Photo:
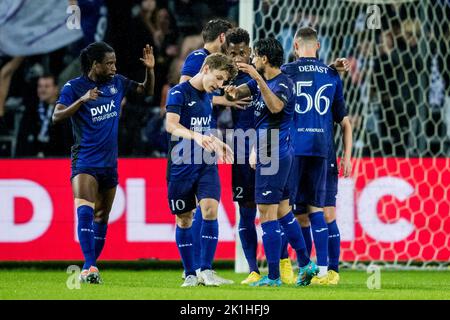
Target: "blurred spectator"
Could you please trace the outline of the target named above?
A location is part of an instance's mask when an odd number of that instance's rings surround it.
[[[38,104],[27,106],[20,124],[17,151],[17,156],[57,157],[70,156],[70,148],[73,143],[72,133],[70,123],[67,121],[56,125],[52,124],[52,117],[59,90],[57,86],[55,76],[48,74],[38,78],[37,93],[39,100]]]

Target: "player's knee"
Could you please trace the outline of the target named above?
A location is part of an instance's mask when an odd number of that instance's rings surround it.
[[[296,218],[301,227],[306,227],[310,226],[310,223],[309,218],[307,214],[299,214],[301,215],[296,215]]]
[[[108,223],[109,219],[109,215],[110,211],[99,209],[101,210],[96,210],[94,213],[94,221],[97,223],[104,223],[104,224]]]
[[[325,207],[324,210],[324,216],[326,223],[330,223],[336,220],[336,214],[335,207]]]
[[[202,216],[204,220],[213,220],[217,219],[217,210],[216,208],[212,206],[207,205],[203,207],[202,208]]]
[[[176,222],[178,227],[183,228],[190,228],[192,225],[192,220],[193,220],[191,211],[187,213],[185,213],[176,215]]]

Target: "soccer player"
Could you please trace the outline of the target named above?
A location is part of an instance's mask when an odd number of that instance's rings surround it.
[[[296,251],[300,269],[298,280],[298,285],[308,285],[311,279],[317,271],[315,264],[309,260],[300,228],[291,210],[289,199],[291,194],[289,180],[293,159],[290,135],[290,129],[295,105],[294,86],[287,76],[281,73],[280,67],[283,62],[283,50],[281,44],[272,37],[255,42],[253,63],[256,69],[252,66],[244,63],[238,63],[239,69],[249,74],[253,78],[249,82],[238,87],[228,86],[224,91],[233,99],[256,95],[254,106],[255,126],[257,134],[256,152],[252,153],[256,158],[255,189],[255,201],[258,205],[263,233],[263,243],[268,263],[269,274],[258,281],[249,284],[253,286],[281,286],[279,263],[281,251],[281,225],[291,245]]]
[[[204,42],[204,47],[190,53],[187,57],[182,67],[180,81],[180,83],[187,81],[200,72],[200,70],[207,56],[212,53],[216,53],[225,51],[226,43],[226,32],[232,28],[232,24],[226,20],[220,19],[215,19],[209,21],[202,30],[202,35]],[[200,230],[202,223],[202,215],[200,206],[197,206],[194,215],[193,225],[194,263],[196,266],[196,270],[200,270]],[[213,98],[213,104],[237,108],[241,108],[249,103],[247,99],[236,101],[230,101],[220,95],[215,94]],[[216,128],[217,124],[218,109],[214,106],[213,110],[211,128]],[[223,278],[224,283],[232,283],[232,281]],[[184,273],[182,278],[185,278]]]
[[[114,49],[104,42],[93,42],[81,51],[80,58],[83,75],[67,82],[62,89],[53,114],[53,122],[56,123],[71,117],[75,143],[72,148],[72,165],[71,182],[78,219],[78,237],[85,260],[80,277],[81,282],[97,283],[101,281],[96,262],[104,246],[107,229],[107,223],[115,195],[118,182],[117,166],[118,148],[118,127],[121,101],[130,89],[139,94],[153,95],[154,83],[154,68],[155,62],[152,48],[148,45],[144,48],[142,61],[146,69],[146,76],[143,83],[138,83],[116,73],[116,58]]]
[[[168,181],[168,197],[170,209],[176,217],[176,242],[183,263],[185,274],[185,280],[181,287],[196,286],[201,283],[207,286],[216,286],[224,284],[223,279],[217,276],[212,269],[212,264],[218,241],[218,229],[217,214],[220,197],[220,184],[217,163],[205,160],[214,152],[221,158],[227,162],[232,162],[233,153],[229,147],[216,137],[209,135],[212,109],[212,93],[217,89],[222,87],[224,82],[236,76],[237,68],[230,58],[219,52],[208,56],[205,60],[200,72],[188,81],[178,84],[169,91],[167,105],[167,111],[166,130],[171,136],[167,177]],[[196,206],[196,198],[199,202],[203,218],[200,230],[200,273],[196,273],[193,248],[192,211]]]
[[[234,127],[234,153],[235,157],[232,167],[232,178],[233,200],[238,202],[240,216],[238,229],[241,243],[249,268],[249,275],[240,284],[248,284],[258,281],[261,277],[257,263],[257,248],[258,244],[257,233],[255,224],[256,212],[256,205],[254,201],[255,177],[255,171],[249,166],[250,145],[253,145],[255,137],[254,132],[254,109],[251,103],[244,109],[236,108],[232,109],[232,115]],[[236,63],[250,63],[251,49],[249,45],[250,39],[248,32],[241,28],[235,28],[228,31],[226,35],[227,53]],[[291,262],[287,252],[287,239],[282,231],[282,241],[286,242],[286,246],[281,246],[286,249],[282,251],[280,263],[280,271],[282,283],[292,284],[294,276]],[[237,77],[233,81],[233,85],[238,86],[246,83],[252,79],[249,74],[239,70]]]
[[[326,192],[324,206],[324,212],[325,220],[327,224],[329,232],[328,241],[328,279],[324,278],[314,278],[313,283],[321,284],[328,281],[328,284],[337,285],[340,279],[339,274],[340,238],[339,229],[336,222],[336,199],[338,191],[338,184],[339,168],[345,178],[350,176],[352,168],[351,160],[352,132],[351,124],[347,115],[341,114],[335,114],[333,111],[333,120],[341,125],[344,150],[344,154],[340,163],[340,168],[337,166],[336,149],[334,141],[334,125],[330,132],[332,135],[330,139],[330,146],[327,164],[326,187]],[[312,247],[312,242],[310,230],[310,222],[307,215],[303,214],[298,214],[297,219],[301,226],[308,252],[310,255]]]
[[[282,70],[296,83],[297,93],[294,120],[294,131],[293,135],[295,154],[295,167],[298,172],[294,175],[298,177],[297,195],[294,201],[296,214],[307,213],[310,221],[317,255],[318,275],[312,279],[312,283],[328,284],[328,244],[329,230],[324,217],[323,209],[325,205],[327,169],[331,143],[334,118],[341,122],[346,138],[344,139],[346,152],[350,152],[351,139],[347,139],[349,133],[351,138],[351,128],[348,119],[342,89],[342,83],[337,71],[324,64],[316,58],[320,45],[317,38],[317,32],[309,26],[298,30],[295,36],[294,46],[298,60],[283,66]],[[308,241],[306,230],[304,230],[306,239]],[[331,233],[335,235],[336,228]]]

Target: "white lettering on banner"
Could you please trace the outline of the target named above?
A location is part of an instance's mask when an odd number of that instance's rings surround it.
[[[354,241],[355,237],[355,217],[354,196],[355,184],[353,179],[347,178],[340,178],[338,181],[338,194],[336,200],[336,217],[340,232],[341,241]]]
[[[401,178],[391,177],[382,177],[370,182],[363,190],[358,201],[358,215],[359,221],[365,232],[377,241],[388,242],[395,242],[404,240],[414,231],[415,226],[402,217],[396,223],[384,223],[379,219],[377,211],[377,205],[381,198],[385,196],[393,196],[397,198],[401,201],[405,200],[414,192],[414,188],[407,182]]]
[[[0,215],[0,242],[27,242],[35,240],[44,234],[50,226],[52,221],[53,211],[52,200],[44,187],[30,180],[18,179],[0,179],[0,202],[1,206]],[[32,204],[33,210],[33,214],[30,220],[25,223],[15,224],[14,219],[15,215],[14,198],[25,198]]]
[[[132,242],[174,242],[175,236],[175,223],[146,223],[146,203],[145,192],[146,188],[145,179],[126,179],[126,206],[127,218],[126,229],[127,241]],[[225,211],[221,203],[219,203],[218,224],[219,222],[219,241],[234,241],[234,236],[233,229],[229,221]]]
[[[125,194],[123,188],[118,185],[116,191],[116,193],[109,217],[108,224],[110,224],[120,219],[124,213],[125,211]],[[77,231],[78,219],[76,206],[74,206],[74,238],[76,242],[79,242]]]

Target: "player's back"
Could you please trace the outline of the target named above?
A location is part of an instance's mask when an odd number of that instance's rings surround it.
[[[294,127],[293,138],[296,155],[311,156],[317,156],[327,158],[329,153],[330,139],[333,121],[332,108],[341,108],[343,103],[342,84],[338,74],[335,70],[329,67],[316,58],[301,58],[296,61],[282,66],[282,71],[295,83],[296,89],[296,98],[294,118]]]

